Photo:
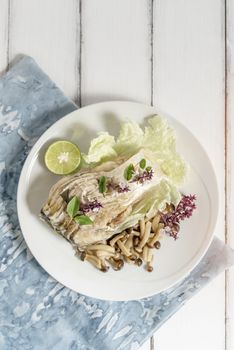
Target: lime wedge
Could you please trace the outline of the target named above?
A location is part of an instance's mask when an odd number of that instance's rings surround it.
[[[48,169],[52,172],[59,175],[66,175],[71,173],[76,170],[80,163],[81,157],[79,148],[74,144],[68,141],[64,140],[60,140],[53,143],[49,146],[45,154],[45,163]]]

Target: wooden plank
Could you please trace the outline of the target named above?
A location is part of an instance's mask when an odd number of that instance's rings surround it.
[[[220,191],[220,212],[215,234],[224,239],[224,211],[225,207],[224,192],[224,96],[224,3],[220,0],[175,1],[171,0],[156,0],[154,6],[154,104],[163,110],[180,120],[193,131],[195,135],[208,152],[216,172]],[[225,327],[224,317],[225,309],[224,276],[222,275],[190,302],[168,322],[162,328],[156,335],[155,339],[156,347],[162,350],[171,348],[172,344],[175,349],[208,349],[219,350],[224,349]]]
[[[99,0],[98,2],[94,0],[87,0],[82,2],[82,10],[81,14],[82,24],[82,42],[81,77],[82,105],[86,105],[90,103],[94,103],[99,101],[119,99],[140,101],[146,103],[150,103],[151,99],[151,49],[150,42],[151,38],[150,17],[151,0]],[[139,349],[142,350],[150,350],[150,340]]]
[[[224,288],[220,288],[220,285],[224,285],[224,276],[220,276],[190,301],[158,330],[155,335],[155,350],[167,350],[172,348],[177,349],[201,350],[210,349],[224,350],[224,309],[222,300],[224,300]]]
[[[233,120],[234,112],[234,65],[233,61],[234,57],[234,0],[227,0],[226,3],[226,196],[226,205],[227,213],[226,220],[227,228],[226,237],[227,243],[231,245],[234,249],[234,218],[232,213],[234,205],[234,153],[233,149],[234,145],[233,139],[234,131],[234,118]],[[226,283],[226,298],[227,296],[226,305],[226,350],[232,350],[234,347],[234,301],[233,297],[234,293],[234,270],[233,268],[225,274],[227,278]]]
[[[82,92],[82,104],[87,104],[107,100],[135,100],[147,103],[150,103],[151,71],[151,66],[150,61],[151,57],[150,36],[150,0],[87,0],[82,2],[82,74],[81,78]]]
[[[79,2],[75,0],[49,0],[39,0],[11,0],[10,35],[9,51],[10,61],[18,54],[26,54],[32,56],[66,94],[76,100],[78,99],[79,75],[78,73],[79,65]]]
[[[6,69],[8,62],[8,20],[9,4],[8,0],[0,0],[0,72],[1,72]]]

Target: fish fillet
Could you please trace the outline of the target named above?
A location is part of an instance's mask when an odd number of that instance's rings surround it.
[[[115,234],[121,231],[120,225],[126,217],[131,214],[132,207],[158,183],[159,183],[164,176],[160,171],[156,164],[152,163],[145,152],[142,150],[127,160],[122,160],[101,166],[91,169],[84,169],[72,175],[64,177],[57,182],[51,189],[47,201],[43,206],[41,212],[41,217],[50,224],[52,228],[62,235],[74,245],[81,248],[93,243],[108,239]],[[86,214],[92,219],[93,225],[80,225],[73,220],[68,214],[66,210],[68,201],[76,195],[83,204],[92,202],[96,199],[102,206],[98,211],[91,211]],[[137,165],[142,158],[146,159],[147,165],[152,167],[153,175],[151,179],[143,183],[126,181],[124,177],[124,170],[131,164]],[[129,191],[121,193],[114,191],[109,191],[104,195],[99,192],[98,182],[101,176],[105,176],[111,183],[119,184],[122,186],[128,186]]]

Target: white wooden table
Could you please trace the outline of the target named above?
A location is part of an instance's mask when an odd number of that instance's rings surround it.
[[[28,54],[34,57],[40,65],[62,89],[69,96],[82,106],[99,101],[119,99],[139,101],[148,104],[153,104],[177,118],[190,128],[208,152],[216,170],[220,191],[221,208],[216,233],[221,238],[234,246],[234,221],[230,211],[234,204],[234,184],[232,180],[233,162],[231,134],[234,126],[234,0],[0,0],[0,71],[5,70],[11,60],[18,54]],[[181,310],[158,331],[154,338],[143,346],[141,350],[197,349],[234,350],[234,274],[233,270],[219,277]]]

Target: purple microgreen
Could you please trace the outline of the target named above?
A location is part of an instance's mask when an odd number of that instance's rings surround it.
[[[148,171],[145,170],[141,173],[135,175],[131,182],[137,182],[143,184],[144,182],[152,180],[153,176],[153,170],[151,169],[152,170]]]
[[[141,159],[141,160],[139,164],[141,169],[145,169],[146,165],[146,160],[145,159]]]
[[[75,216],[74,220],[80,225],[89,225],[93,224],[93,222],[88,216],[84,215],[78,215],[76,216]]]
[[[122,185],[118,185],[117,188],[117,192],[120,193],[125,193],[130,191],[130,188],[126,185],[120,186]]]
[[[196,196],[194,195],[183,195],[181,200],[177,206],[172,212],[162,213],[161,214],[161,220],[163,223],[165,227],[165,232],[175,239],[175,241],[178,237],[178,230],[177,228],[180,222],[187,218],[189,218],[192,216],[193,212],[196,208],[195,199],[196,201]]]
[[[107,178],[105,176],[101,176],[99,180],[98,179],[99,192],[104,194],[107,190]]]
[[[68,203],[67,206],[67,210],[66,208],[68,215],[72,218],[74,218],[78,211],[79,211],[80,201],[78,197],[74,196]]]
[[[130,190],[129,186],[122,184],[115,183],[113,180],[111,180],[107,183],[107,187],[108,191],[114,191],[119,193],[123,193],[131,191]]]
[[[80,210],[83,214],[87,213],[91,211],[94,212],[98,212],[102,207],[103,209],[103,205],[95,199],[95,200],[80,205]]]
[[[124,173],[124,178],[128,181],[130,181],[131,180],[133,175],[135,172],[135,170],[133,164],[129,164],[127,168],[125,168]]]

